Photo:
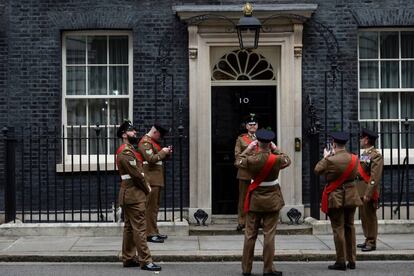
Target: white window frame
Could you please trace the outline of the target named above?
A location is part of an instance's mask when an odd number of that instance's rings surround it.
[[[381,131],[381,122],[399,123],[399,130],[400,134],[398,138],[402,142],[401,132],[403,127],[402,125],[406,118],[401,118],[401,92],[410,92],[414,94],[414,88],[402,88],[401,61],[414,61],[414,58],[401,58],[401,32],[408,31],[414,31],[414,28],[370,28],[368,29],[360,29],[358,32],[357,42],[358,86],[358,118],[359,122],[376,122],[378,131]],[[359,35],[364,32],[378,32],[378,56],[374,59],[360,59],[359,54]],[[381,88],[381,61],[399,61],[399,88]],[[360,88],[360,61],[378,61],[378,88]],[[398,32],[399,48],[399,58],[381,58],[380,53],[380,32]],[[398,119],[380,119],[380,93],[384,92],[393,93],[397,93],[398,97]],[[377,93],[377,119],[361,119],[360,99],[361,93]],[[400,149],[397,148],[386,148],[382,151],[384,155],[384,165],[396,165],[403,164],[404,159],[406,156],[405,148],[402,148],[402,144],[400,141]],[[409,163],[414,164],[414,148],[409,148]],[[381,136],[378,139],[378,144],[382,145]],[[414,122],[414,118],[409,118],[408,122]],[[400,150],[400,159],[398,159],[398,151]]]
[[[97,30],[93,31],[67,31],[62,34],[62,129],[67,127],[67,114],[66,99],[109,99],[113,98],[120,99],[128,99],[128,104],[129,108],[128,113],[129,119],[132,119],[133,110],[133,37],[131,31],[116,31]],[[66,78],[66,69],[67,65],[66,60],[66,37],[75,35],[94,36],[128,36],[128,95],[67,95]],[[61,164],[57,164],[57,171],[61,172],[82,171],[93,171],[97,170],[97,163],[98,159],[96,154],[73,154],[75,155],[68,154],[67,142],[66,140],[64,151],[64,159]],[[115,170],[114,154],[112,153],[107,154],[99,154],[100,169]],[[104,66],[108,68],[111,66],[124,65],[126,64],[113,64],[109,65],[109,57],[107,56],[107,64],[99,64],[99,66]],[[86,80],[86,91],[88,91],[88,70],[86,65]],[[109,84],[109,74],[107,80],[107,88]],[[109,52],[109,47],[107,47],[107,55]],[[65,129],[65,137],[67,134],[67,130]],[[88,57],[86,51],[86,61]],[[105,127],[103,124],[99,127]],[[109,128],[113,128],[112,124]],[[89,118],[87,114],[87,121]],[[91,127],[95,125],[90,124]],[[87,48],[87,42],[85,46]]]

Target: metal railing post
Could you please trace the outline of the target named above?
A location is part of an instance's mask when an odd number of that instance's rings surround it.
[[[97,198],[98,202],[97,211],[98,221],[104,221],[104,218],[102,208],[101,188],[101,184],[100,165],[99,155],[100,153],[99,145],[100,139],[100,133],[102,129],[100,128],[98,123],[97,123],[95,128],[97,144],[97,154],[96,152],[97,158]]]
[[[5,139],[5,176],[6,180],[5,187],[5,222],[15,221],[16,217],[16,182],[15,173],[16,147],[17,141],[14,135],[14,128],[3,128],[3,131]]]

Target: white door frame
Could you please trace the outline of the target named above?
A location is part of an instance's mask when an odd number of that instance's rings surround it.
[[[190,222],[196,222],[193,215],[199,209],[203,210],[210,216],[206,222],[210,222],[212,210],[211,155],[211,78],[210,47],[229,46],[237,47],[238,43],[235,33],[211,32],[199,31],[198,26],[188,26],[189,38],[189,113],[190,123],[189,133],[190,145],[190,181],[189,194],[190,198],[189,213]],[[287,31],[261,34],[259,46],[279,46],[281,53],[280,69],[278,91],[278,128],[280,135],[278,139],[280,148],[292,158],[292,165],[283,171],[279,177],[286,206],[281,210],[281,220],[287,220],[286,213],[293,207],[297,209],[303,214],[302,193],[302,152],[295,152],[294,146],[295,138],[302,138],[302,89],[301,85],[302,47],[302,36],[303,24],[297,23],[292,25],[291,31]]]
[[[235,24],[242,14],[242,5],[193,5],[189,4],[173,6],[173,10],[181,20],[189,20],[188,30],[189,70],[189,106],[190,126],[189,130],[190,146],[189,221],[195,223],[194,213],[200,208],[209,214],[207,222],[211,220],[211,123],[211,82],[210,47],[221,46],[239,46],[236,33],[229,33],[229,24],[209,15],[223,16]],[[301,18],[310,18],[317,8],[318,4],[276,4],[254,4],[254,15],[265,23],[266,33],[260,33],[259,46],[281,46],[281,62],[278,87],[278,124],[280,136],[278,140],[280,148],[292,158],[292,165],[281,173],[280,180],[282,191],[286,205],[281,212],[281,221],[288,220],[286,214],[291,208],[296,208],[304,215],[304,210],[302,202],[302,151],[295,152],[295,138],[302,139],[302,40],[303,22],[288,15],[297,15]]]

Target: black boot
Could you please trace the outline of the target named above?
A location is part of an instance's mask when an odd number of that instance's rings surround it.
[[[152,236],[148,236],[147,239],[148,242],[159,243],[164,243],[164,239],[160,238],[156,235]]]
[[[159,234],[155,235],[157,236],[161,239],[165,240],[169,237],[167,235]]]
[[[355,262],[348,262],[348,263],[346,267],[353,270],[354,268],[355,270],[356,266]]]
[[[338,263],[336,262],[335,264],[331,265],[328,266],[328,269],[337,270],[341,270],[345,271],[346,270],[346,266],[345,263]]]
[[[245,227],[246,226],[242,224],[238,224],[236,228],[236,231],[241,232]]]
[[[366,246],[366,243],[360,243],[362,244],[357,244],[357,248],[362,248]]]
[[[366,245],[365,247],[361,248],[361,251],[366,252],[372,251],[376,250],[376,247],[374,246]]]
[[[153,263],[148,263],[141,267],[142,270],[155,271],[161,271],[161,267]]]

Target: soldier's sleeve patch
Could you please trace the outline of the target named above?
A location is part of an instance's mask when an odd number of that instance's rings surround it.
[[[152,155],[153,154],[153,150],[151,149],[147,149],[146,152],[148,155]]]
[[[136,166],[136,160],[132,160],[134,161],[129,161],[129,162],[132,166]]]

